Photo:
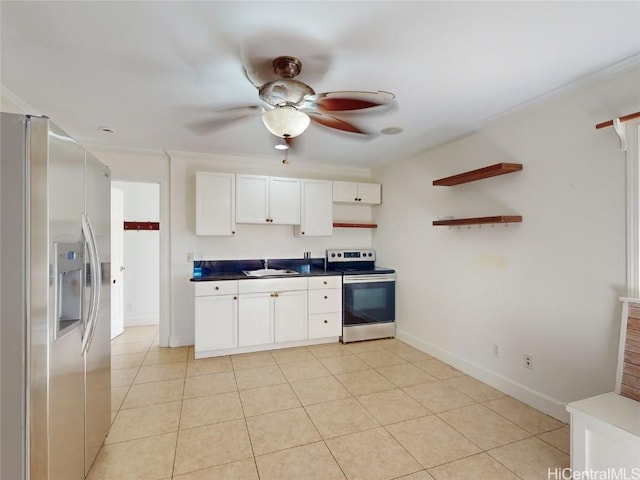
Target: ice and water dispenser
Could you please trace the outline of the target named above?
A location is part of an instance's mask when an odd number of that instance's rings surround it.
[[[54,270],[56,290],[56,297],[55,334],[57,338],[82,321],[84,249],[82,242],[75,243],[55,242],[54,247]]]

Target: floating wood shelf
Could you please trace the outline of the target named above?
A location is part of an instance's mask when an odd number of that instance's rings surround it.
[[[377,228],[377,224],[367,223],[354,223],[338,222],[334,222],[332,227],[339,228]]]
[[[522,216],[491,216],[487,217],[465,218],[432,221],[434,226],[456,226],[471,225],[494,224],[515,223],[522,222]]]
[[[475,170],[462,173],[452,176],[435,180],[433,182],[433,186],[451,186],[476,181],[482,179],[515,172],[522,170],[522,164],[510,163],[499,163],[497,164],[485,167]]]

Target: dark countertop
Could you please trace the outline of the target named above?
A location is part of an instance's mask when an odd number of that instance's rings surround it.
[[[342,275],[342,273],[331,270],[326,271],[324,268],[324,258],[315,258],[307,260],[297,259],[269,259],[269,268],[286,269],[298,271],[298,275],[293,274],[285,275],[271,275],[259,277],[248,276],[243,273],[244,270],[256,270],[264,268],[262,260],[235,260],[213,261],[194,261],[194,275],[189,281],[196,282],[230,280],[239,280],[279,278],[299,278],[317,276]]]

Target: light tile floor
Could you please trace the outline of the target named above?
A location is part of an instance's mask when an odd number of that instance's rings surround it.
[[[159,348],[156,327],[131,327],[112,342],[112,428],[90,472],[89,480],[302,480],[384,480],[547,479],[547,471],[569,466],[569,427],[426,354],[394,339],[345,344],[332,344],[195,360],[192,347]]]

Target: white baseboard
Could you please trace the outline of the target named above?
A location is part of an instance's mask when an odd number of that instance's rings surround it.
[[[195,344],[194,343],[193,335],[190,336],[186,335],[178,335],[174,334],[169,336],[169,345],[167,346],[174,347],[191,346]]]
[[[566,409],[566,404],[534,390],[510,379],[469,361],[450,352],[420,339],[398,328],[396,332],[396,338],[448,364],[470,376],[475,378],[563,422],[569,423],[569,415]]]

